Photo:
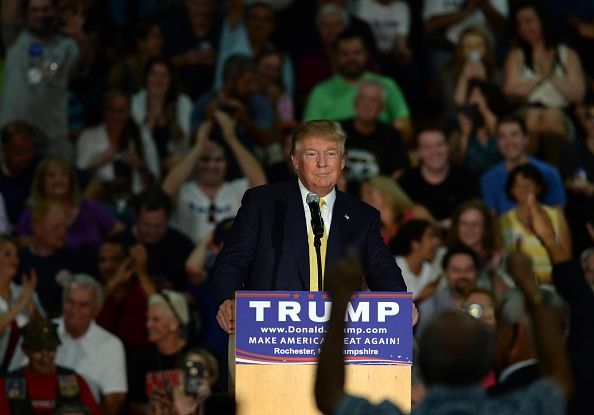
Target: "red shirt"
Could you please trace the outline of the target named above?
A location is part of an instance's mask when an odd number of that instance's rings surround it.
[[[35,414],[40,415],[51,415],[55,409],[58,387],[58,376],[56,371],[48,375],[33,373],[28,366],[24,370],[24,376],[26,383],[28,397],[31,401]],[[101,409],[94,399],[87,384],[79,375],[75,375],[78,381],[80,402],[88,407],[93,415],[101,415]],[[10,404],[6,392],[5,378],[0,378],[0,414],[12,415]]]

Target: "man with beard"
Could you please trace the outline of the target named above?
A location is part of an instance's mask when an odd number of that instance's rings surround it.
[[[47,138],[41,152],[48,155],[58,155],[68,160],[73,160],[73,149],[68,137],[67,113],[68,83],[78,68],[79,60],[84,61],[90,59],[90,45],[75,15],[64,20],[58,16],[56,8],[51,0],[8,1],[2,0],[2,26],[5,43],[7,47],[2,96],[0,102],[0,127],[11,121],[20,120],[27,121]],[[23,19],[19,18],[19,12],[22,8],[27,12]],[[26,27],[19,24],[24,20]]]
[[[479,261],[475,253],[469,248],[462,245],[450,248],[443,258],[442,265],[444,271],[443,276],[445,280],[446,284],[429,298],[421,303],[419,307],[420,323],[422,327],[424,322],[430,321],[431,317],[445,311],[455,309],[463,296],[466,289],[470,286],[475,283],[479,267]]]
[[[347,29],[337,39],[335,49],[336,74],[328,79],[316,85],[309,96],[304,112],[304,120],[322,119],[339,120],[353,118],[355,114],[354,104],[357,93],[357,85],[362,80],[376,80],[382,84],[386,92],[386,107],[378,117],[380,121],[392,124],[404,137],[409,137],[412,129],[409,109],[401,89],[392,79],[367,70],[369,61],[364,39],[359,34]]]

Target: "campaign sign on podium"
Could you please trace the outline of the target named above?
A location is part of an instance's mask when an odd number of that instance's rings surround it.
[[[314,414],[318,413],[313,400],[313,385],[315,378],[315,366],[326,329],[332,304],[328,292],[265,292],[241,291],[236,293],[236,392],[241,413],[276,413],[272,402],[270,412],[261,406],[278,398],[277,404],[282,405],[284,413]],[[412,364],[412,293],[357,292],[346,309],[345,321],[344,355],[347,365],[347,390],[356,394],[393,400],[405,409],[410,407],[410,368]]]

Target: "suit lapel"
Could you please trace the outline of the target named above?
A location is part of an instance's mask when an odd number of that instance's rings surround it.
[[[305,214],[299,186],[296,179],[291,185],[287,187],[288,212],[287,217],[287,224],[289,236],[293,249],[298,269],[299,277],[304,287],[309,287],[309,252],[307,234],[305,225]]]
[[[327,245],[325,265],[325,273],[331,265],[339,261],[344,256],[344,245],[345,237],[344,233],[348,215],[346,205],[345,207],[346,201],[342,192],[336,190],[336,199],[334,205],[332,216],[332,221]]]

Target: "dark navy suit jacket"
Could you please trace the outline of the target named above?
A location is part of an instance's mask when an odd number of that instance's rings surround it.
[[[215,262],[212,279],[216,299],[220,303],[234,297],[235,290],[272,290],[309,291],[309,250],[304,208],[297,179],[258,187],[246,191],[231,232]],[[337,190],[327,247],[325,269],[344,257],[347,247],[354,247],[358,252],[368,287],[374,291],[406,291],[406,286],[393,257],[381,238],[379,212],[356,198]]]

